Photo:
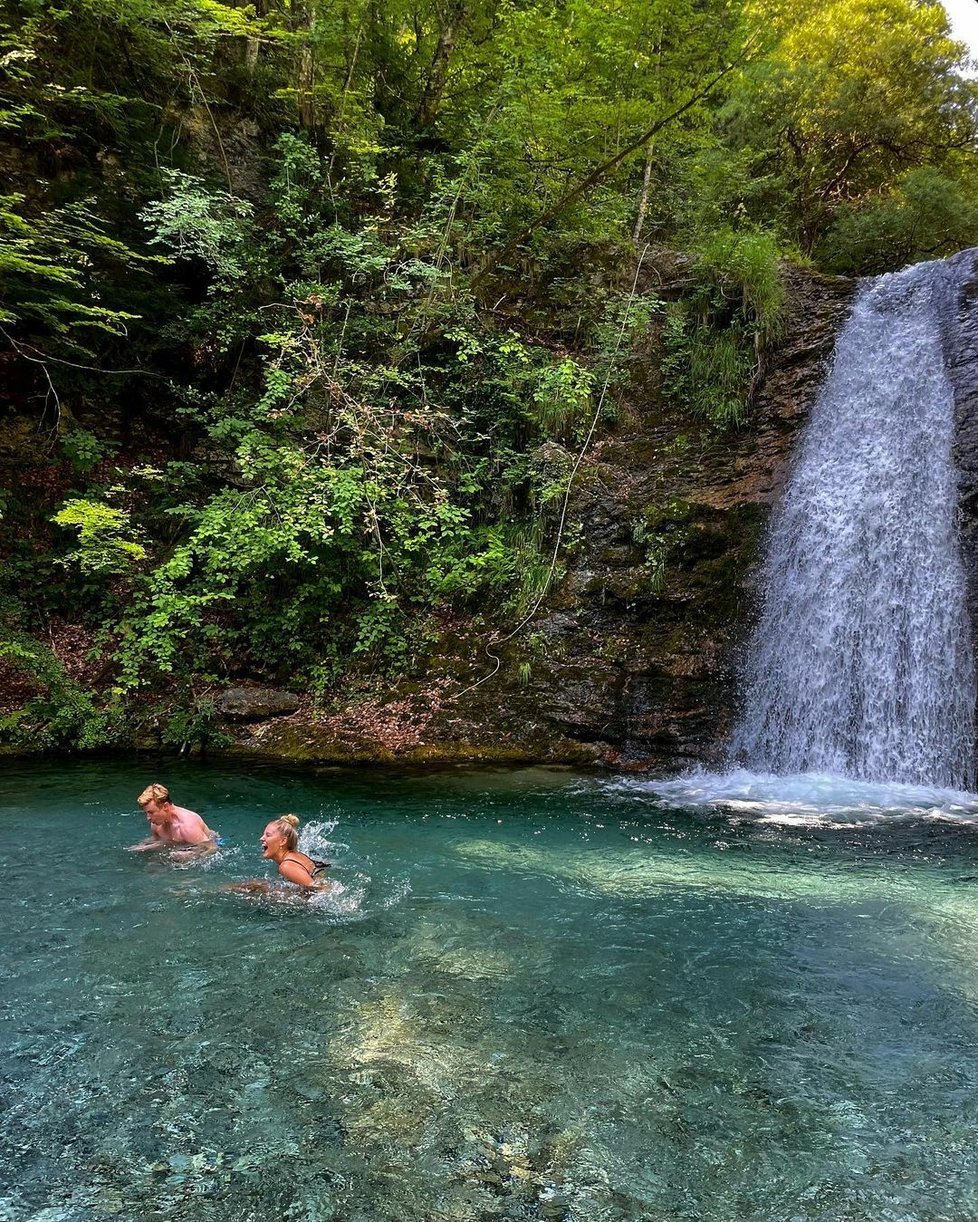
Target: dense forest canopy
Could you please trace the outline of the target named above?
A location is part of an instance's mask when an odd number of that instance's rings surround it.
[[[0,651],[27,686],[4,732],[50,743],[107,743],[138,707],[165,706],[174,742],[204,734],[212,685],[242,675],[291,682],[327,702],[336,686],[409,670],[456,615],[520,621],[559,571],[564,503],[576,456],[596,428],[614,427],[634,341],[654,335],[663,396],[716,429],[744,426],[764,344],[776,333],[784,259],[832,272],[877,273],[978,242],[978,88],[940,5],[902,0],[343,0],[260,0],[247,6],[208,0],[7,0],[0,12],[0,348],[6,393],[0,448],[4,468]],[[682,291],[657,296],[645,273],[667,249],[688,255]],[[85,663],[70,674],[52,640],[64,622],[82,631]]]

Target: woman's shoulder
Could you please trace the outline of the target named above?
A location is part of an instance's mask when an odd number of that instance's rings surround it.
[[[317,872],[317,863],[307,855],[298,850],[291,850],[281,859],[280,868],[285,865],[290,864],[297,866],[311,877]]]
[[[289,850],[282,859],[283,863],[290,860],[296,861],[305,866],[311,866],[314,864],[313,859],[299,850]]]

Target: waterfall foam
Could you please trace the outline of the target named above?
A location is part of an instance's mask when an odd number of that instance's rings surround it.
[[[963,569],[956,527],[957,477],[952,456],[954,403],[942,353],[941,318],[952,299],[957,272],[949,264],[935,261],[866,283],[838,342],[833,367],[807,425],[784,497],[772,520],[762,581],[765,596],[744,674],[744,714],[731,739],[731,760],[766,774],[826,773],[872,782],[900,782],[963,789],[973,787],[975,675]]]
[[[613,788],[630,795],[648,796],[666,807],[712,808],[724,811],[727,815],[776,824],[847,827],[869,825],[877,822],[950,823],[978,826],[978,794],[950,789],[889,781],[876,783],[811,772],[798,775],[771,775],[736,769],[726,773],[690,772],[673,779],[648,782],[632,778],[618,779]]]

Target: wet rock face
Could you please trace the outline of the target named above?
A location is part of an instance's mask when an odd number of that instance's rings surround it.
[[[978,247],[955,256],[952,262],[961,266],[964,273],[960,290],[944,329],[945,353],[949,375],[954,389],[956,414],[955,435],[955,458],[959,473],[960,505],[960,525],[963,560],[968,581],[973,644],[978,657]]]
[[[966,527],[969,504],[973,515],[978,495],[978,248],[958,254],[951,262],[963,267],[964,273],[956,301],[952,303],[952,314],[946,321],[944,332],[945,353],[949,375],[954,389],[956,411],[955,458],[960,474],[961,497]]]
[[[574,508],[582,539],[548,617],[535,627],[546,640],[543,665],[533,668],[534,710],[566,738],[599,745],[602,760],[617,767],[668,769],[721,760],[736,698],[737,650],[748,632],[756,599],[754,579],[769,511],[786,479],[798,430],[814,401],[856,287],[855,281],[791,272],[784,339],[771,355],[750,423],[744,429],[717,434],[679,411],[665,409],[654,392],[613,435],[597,445],[583,469]]]

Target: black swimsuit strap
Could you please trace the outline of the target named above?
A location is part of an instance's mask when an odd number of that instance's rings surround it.
[[[308,866],[304,861],[298,859],[299,854],[293,857],[288,853],[282,860],[283,865],[287,861],[291,860],[294,864],[298,864],[302,868],[312,877],[315,871]]]

